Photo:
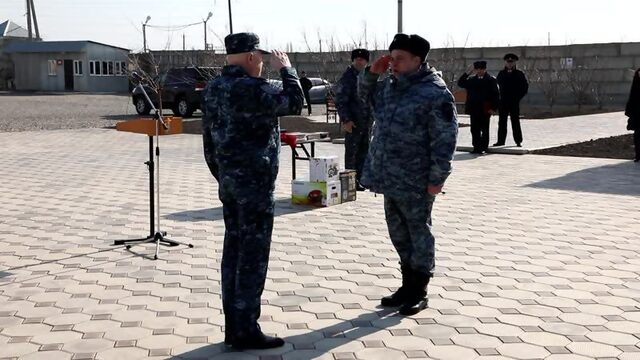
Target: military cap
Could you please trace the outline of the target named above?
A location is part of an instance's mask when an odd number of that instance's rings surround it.
[[[486,69],[487,67],[487,62],[485,61],[477,61],[473,63],[474,69]]]
[[[410,35],[400,33],[395,36],[389,47],[389,52],[395,49],[407,51],[419,57],[424,61],[425,61],[430,50],[430,44],[427,40],[416,34]]]
[[[370,53],[367,49],[357,48],[359,49],[354,49],[351,53],[351,59],[352,61],[357,58],[362,58],[366,60],[368,62],[370,58]]]
[[[516,54],[510,53],[509,53],[504,56],[504,60],[506,61],[510,60],[517,61],[519,60],[519,58]]]
[[[260,40],[258,36],[254,33],[249,32],[230,34],[224,38],[226,51],[228,55],[250,52],[255,51],[259,51],[264,54],[270,54],[270,52],[265,50],[261,48],[260,44]]]

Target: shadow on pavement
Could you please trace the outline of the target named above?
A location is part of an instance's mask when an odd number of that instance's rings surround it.
[[[190,222],[209,221],[223,220],[223,207],[218,207],[216,208],[211,208],[196,210],[192,210],[174,213],[163,216],[163,218],[176,221]],[[282,198],[280,199],[276,199],[275,204],[275,217],[279,216],[304,212],[311,211],[318,208],[310,206],[293,205],[290,198]]]
[[[526,185],[527,187],[571,191],[620,195],[640,195],[640,165],[631,161],[617,164],[601,166],[570,173],[560,177]]]
[[[396,325],[404,318],[398,315],[394,310],[382,309],[375,312],[364,314],[350,320],[344,320],[336,324],[315,330],[310,330],[299,335],[284,337],[285,344],[282,348],[261,351],[257,350],[249,350],[244,353],[262,359],[281,358],[280,355],[287,353],[286,357],[298,360],[307,360],[319,358],[320,354],[325,354],[338,347]],[[201,347],[185,353],[177,355],[171,359],[244,359],[243,353],[227,347],[222,343],[206,344]],[[377,321],[377,325],[372,324]]]

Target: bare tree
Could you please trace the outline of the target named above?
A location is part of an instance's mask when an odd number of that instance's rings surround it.
[[[593,102],[592,92],[593,88],[593,76],[594,72],[593,69],[583,65],[572,68],[564,68],[565,77],[564,78],[574,99],[575,104],[578,105],[578,110],[580,111],[584,105],[589,104]]]

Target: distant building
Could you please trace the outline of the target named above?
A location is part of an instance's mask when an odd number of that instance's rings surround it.
[[[91,41],[12,41],[4,47],[4,52],[9,55],[14,65],[14,81],[16,90],[33,91],[71,91],[94,92],[127,92],[129,88],[127,72],[129,50],[122,48]]]

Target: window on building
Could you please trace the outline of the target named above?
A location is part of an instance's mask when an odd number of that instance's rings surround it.
[[[108,75],[109,66],[108,65],[109,62],[107,61],[102,61],[102,75],[104,76]]]
[[[99,76],[100,75],[102,74],[101,68],[102,69],[100,61],[95,61],[95,75]]]
[[[78,60],[74,60],[74,75],[77,76],[82,76],[83,74],[83,62]]]
[[[114,63],[113,61],[109,61],[108,64],[108,75],[113,76],[114,74]]]
[[[95,61],[90,61],[89,64],[90,75],[92,76],[96,75],[95,66]]]
[[[48,60],[48,75],[53,76],[57,76],[57,61],[55,60]]]
[[[121,75],[121,71],[120,62],[115,62],[114,65],[115,67],[114,74],[117,76]]]
[[[121,74],[124,76],[128,76],[128,73],[127,62],[123,61],[121,63]]]

